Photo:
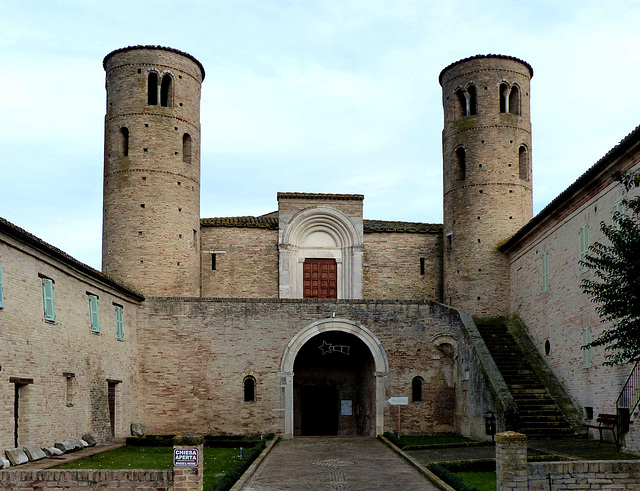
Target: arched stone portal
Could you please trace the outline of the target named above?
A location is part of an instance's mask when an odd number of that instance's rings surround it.
[[[388,375],[388,364],[386,355],[380,342],[368,329],[351,320],[331,318],[314,322],[299,332],[289,343],[284,354],[281,367],[282,386],[284,390],[285,422],[285,437],[304,434],[378,435],[384,432],[384,409],[386,402],[386,382]],[[351,416],[341,414],[349,411],[349,403],[341,401],[351,401]],[[298,379],[294,382],[294,370]]]

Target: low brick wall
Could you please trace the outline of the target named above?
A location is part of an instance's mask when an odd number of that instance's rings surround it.
[[[551,482],[551,489],[592,490],[622,490],[626,489],[635,490],[640,489],[640,461],[586,461],[529,463],[528,490],[547,491]]]
[[[150,491],[169,490],[173,489],[173,470],[21,470],[0,470],[0,489],[9,489],[17,491],[33,491],[33,489],[52,489],[69,491],[99,487],[103,490],[122,489],[141,491]]]

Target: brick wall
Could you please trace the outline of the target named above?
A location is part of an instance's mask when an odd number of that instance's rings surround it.
[[[14,448],[14,417],[15,379],[33,379],[33,383],[21,386],[19,390],[19,446],[28,444],[51,445],[57,440],[79,437],[86,432],[91,432],[100,440],[111,439],[107,397],[107,380],[118,381],[116,399],[116,438],[129,435],[129,424],[137,419],[137,387],[138,381],[136,328],[138,321],[137,300],[128,293],[102,282],[67,263],[59,261],[5,234],[0,237],[0,259],[3,275],[4,307],[0,312],[0,448]],[[44,320],[42,279],[39,275],[54,280],[55,323]],[[98,296],[100,334],[93,334],[91,328],[88,292]],[[124,341],[116,340],[115,302],[123,307],[124,321]]]
[[[400,233],[365,233],[364,238],[364,253],[363,270],[364,282],[363,295],[365,299],[406,299],[442,301],[442,233],[422,234]],[[420,258],[424,258],[424,274],[421,274]]]
[[[534,491],[545,491],[550,489],[595,490],[608,490],[612,489],[621,490],[627,489],[632,490],[640,488],[640,462],[636,461],[577,461],[575,462],[545,462],[528,464],[528,489]]]
[[[201,265],[202,297],[278,298],[278,231],[259,228],[209,227],[202,227],[202,260]],[[216,270],[212,270],[211,252],[216,252]]]
[[[34,489],[72,490],[85,490],[91,487],[98,487],[106,491],[114,489],[122,489],[142,491],[156,491],[160,489],[173,490],[173,470],[34,470],[5,470],[0,472],[0,489],[11,489],[17,491],[30,491]]]
[[[593,272],[581,271],[579,230],[588,224],[590,244],[604,239],[600,229],[600,222],[612,223],[612,208],[623,196],[623,188],[611,182],[613,170],[639,169],[634,160],[626,158],[613,164],[588,184],[585,191],[568,198],[568,202],[557,205],[557,211],[539,224],[509,251],[511,276],[511,311],[523,320],[538,349],[549,365],[580,407],[593,407],[594,419],[598,413],[615,413],[616,400],[632,366],[628,365],[609,367],[601,365],[605,360],[605,348],[592,348],[592,362],[584,366],[582,345],[584,328],[591,328],[594,341],[606,326],[602,324],[593,304],[588,296],[582,293],[580,285],[584,279],[593,278]],[[549,283],[547,291],[543,291],[542,274],[542,257],[546,250],[548,257]],[[545,354],[545,346],[548,341],[549,355]],[[637,195],[637,190],[632,190],[631,196]]]
[[[282,432],[284,427],[284,398],[280,371],[285,349],[293,337],[312,322],[335,316],[354,320],[370,330],[378,338],[389,360],[386,396],[411,396],[411,381],[417,375],[424,379],[424,401],[403,408],[403,427],[407,433],[430,433],[436,431],[480,432],[481,426],[475,419],[472,425],[466,420],[469,413],[482,419],[482,412],[492,407],[490,391],[481,382],[452,394],[453,387],[462,387],[459,370],[435,344],[435,338],[447,335],[453,339],[465,367],[471,370],[474,380],[481,371],[462,334],[463,327],[456,311],[432,302],[350,301],[316,301],[264,299],[194,300],[150,298],[145,303],[145,325],[140,331],[141,415],[149,433],[170,434],[185,431],[201,433],[237,433]],[[243,380],[248,374],[256,378],[256,402],[243,402]],[[385,406],[385,429],[395,431],[396,413]],[[442,411],[443,397],[456,405],[455,422],[451,411]]]

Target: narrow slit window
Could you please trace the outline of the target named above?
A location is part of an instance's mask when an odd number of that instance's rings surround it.
[[[620,220],[622,215],[625,215],[626,211],[625,204],[624,206],[623,200],[619,200],[612,208],[612,224],[616,229],[620,230]],[[1,271],[0,273],[0,288],[1,286]]]
[[[256,382],[254,377],[250,376],[245,377],[243,384],[243,392],[244,402],[255,402],[256,398]]]
[[[171,95],[171,91],[172,79],[170,75],[166,74],[162,77],[161,88],[161,106],[166,107],[172,107]]]
[[[509,95],[509,111],[507,112],[518,115],[520,114],[520,95],[519,90],[517,86],[512,86]]]
[[[158,74],[154,72],[150,72],[148,78],[148,100],[147,105],[158,105]]]
[[[423,399],[423,381],[422,377],[414,377],[412,381],[412,402],[421,402]]]
[[[211,263],[211,268],[212,270],[216,270],[217,268],[217,254],[213,253],[212,252]]]
[[[426,266],[425,263],[425,258],[420,258],[420,273],[421,275],[425,275]]]
[[[470,85],[467,90],[469,98],[469,108],[468,115],[476,115],[477,113],[477,97],[476,88],[474,85]]]
[[[500,113],[504,113],[508,112],[508,106],[509,88],[506,83],[502,83],[499,87],[500,105]]]
[[[589,244],[589,227],[587,223],[580,228],[579,233],[579,243],[580,261],[584,261],[588,252]],[[582,272],[589,270],[585,265],[581,264],[580,267]]]
[[[545,292],[549,289],[549,278],[548,255],[548,251],[545,250],[542,255],[542,291]]]
[[[519,146],[519,178],[523,180],[529,180],[529,175],[528,152],[526,146]]]
[[[2,264],[0,261],[0,309],[4,308],[4,295],[3,290],[2,271]]]
[[[182,141],[182,148],[183,162],[191,164],[192,160],[192,138],[188,133],[184,133]]]
[[[459,147],[455,149],[457,165],[456,174],[456,180],[465,180],[466,176],[466,152],[463,147]]]
[[[129,150],[129,129],[123,126],[120,130],[120,156],[124,157],[128,156]]]

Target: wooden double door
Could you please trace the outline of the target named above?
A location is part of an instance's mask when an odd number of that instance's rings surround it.
[[[309,258],[304,260],[303,269],[303,298],[337,298],[337,265],[335,259],[325,259]]]

